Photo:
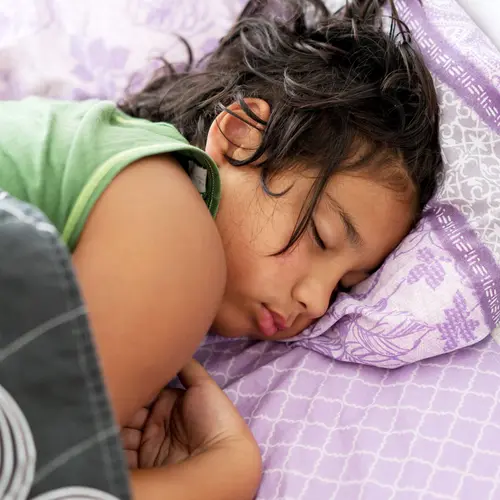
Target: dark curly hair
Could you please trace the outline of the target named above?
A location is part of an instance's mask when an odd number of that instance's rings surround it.
[[[332,174],[342,171],[369,167],[384,182],[396,189],[412,190],[416,219],[436,191],[443,170],[438,136],[439,110],[433,80],[417,48],[413,45],[409,30],[398,17],[392,0],[390,15],[383,15],[384,0],[351,0],[341,11],[331,14],[321,0],[250,0],[233,28],[221,41],[217,49],[194,66],[190,50],[189,63],[181,70],[176,70],[167,62],[141,92],[127,96],[120,105],[127,114],[153,121],[170,122],[193,144],[203,149],[211,122],[233,102],[238,102],[248,117],[257,122],[262,130],[261,146],[244,160],[227,159],[234,166],[250,165],[264,158],[259,164],[263,187],[269,195],[280,196],[269,189],[268,183],[274,174],[298,165],[318,168],[319,173],[304,205],[286,250],[299,240],[306,229],[320,197]],[[254,97],[266,100],[272,109],[269,120],[265,123],[246,105],[243,98]]]

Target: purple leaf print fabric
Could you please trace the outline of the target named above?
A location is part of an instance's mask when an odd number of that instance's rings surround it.
[[[117,81],[128,79],[128,74],[124,71],[130,51],[123,47],[107,47],[102,38],[93,39],[87,45],[79,38],[73,37],[71,40],[71,54],[75,61],[75,65],[72,71],[73,75],[82,83],[91,85],[91,91],[80,88],[73,89],[73,98],[78,99],[82,99],[94,97],[105,99],[117,94]]]
[[[470,318],[471,314],[467,307],[466,301],[463,295],[458,290],[453,298],[453,306],[444,311],[446,320],[442,323],[437,325],[437,329],[441,333],[441,337],[445,342],[445,349],[451,351],[457,349],[461,344],[473,342],[476,338],[474,334],[476,329],[480,325],[479,321]]]
[[[445,278],[445,270],[441,262],[450,262],[451,259],[444,257],[436,257],[429,247],[424,247],[416,251],[416,256],[419,263],[409,271],[407,282],[410,285],[417,283],[422,279],[425,280],[426,284],[434,290],[436,290],[443,282]]]
[[[422,7],[417,0],[395,0],[401,16],[412,29],[437,83],[442,112],[441,138],[447,178],[437,199],[428,207],[420,224],[400,245],[376,274],[348,295],[342,295],[324,317],[292,342],[275,344],[221,339],[209,336],[197,354],[246,419],[258,441],[264,461],[264,476],[257,500],[382,499],[386,500],[500,499],[500,348],[490,335],[499,324],[500,186],[500,56],[496,47],[455,0],[427,0]],[[184,63],[187,54],[176,36],[188,38],[197,56],[212,49],[234,20],[245,1],[97,0],[70,3],[65,0],[5,0],[0,3],[0,99],[18,99],[30,93],[60,98],[118,98],[130,83],[138,88],[156,65],[155,58],[164,56],[174,63]],[[490,17],[500,16],[498,3],[485,0]],[[466,3],[469,10],[482,0]],[[332,8],[342,2],[330,0]]]

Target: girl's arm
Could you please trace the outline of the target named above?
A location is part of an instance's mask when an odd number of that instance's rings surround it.
[[[202,368],[188,362],[211,325],[222,297],[225,284],[225,261],[221,242],[215,225],[201,197],[179,166],[170,157],[152,157],[133,164],[116,178],[98,201],[86,225],[74,256],[74,263],[86,303],[112,404],[120,425],[126,423],[135,412],[150,401],[187,364],[192,367],[186,384],[193,386],[194,396],[201,390],[201,398],[192,418],[187,419],[198,433],[204,431],[210,419],[200,417],[222,411],[223,419],[215,418],[213,433],[217,440],[211,440],[201,454],[162,468],[131,471],[131,484],[136,500],[175,499],[251,500],[261,478],[259,450],[248,429],[230,402]],[[215,398],[204,398],[206,387]]]
[[[120,173],[99,199],[90,215],[74,254],[74,264],[84,299],[88,307],[90,321],[115,415],[120,425],[125,424],[136,411],[154,398],[189,360],[211,325],[223,294],[225,283],[225,261],[222,245],[214,222],[201,197],[175,160],[164,155],[139,160]]]
[[[163,500],[167,498],[178,500],[252,500],[255,496],[260,477],[260,462],[255,450],[243,445],[238,449],[235,445],[232,450],[226,449],[211,449],[204,453],[191,458],[181,463],[161,468],[131,470],[131,476],[132,491],[134,500]]]
[[[249,429],[230,400],[199,363],[193,360],[178,374],[185,390],[166,389],[150,409],[145,424],[137,421],[138,429],[134,434],[135,447],[138,454],[138,464],[145,467],[156,464],[157,468],[131,470],[132,489],[136,500],[153,500],[167,498],[179,500],[253,500],[260,481],[261,461],[259,449]],[[138,432],[141,436],[140,443],[136,443]]]

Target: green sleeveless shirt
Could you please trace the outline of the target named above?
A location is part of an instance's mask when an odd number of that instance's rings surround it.
[[[216,215],[220,198],[220,182],[217,166],[205,152],[189,144],[183,136],[170,124],[156,123],[130,117],[118,110],[115,104],[105,101],[69,102],[31,98],[21,101],[0,101],[0,188],[17,198],[38,207],[56,227],[70,250],[74,250],[87,218],[96,201],[117,174],[133,162],[144,157],[164,153],[172,153],[190,175],[194,183],[202,195],[212,215]]]

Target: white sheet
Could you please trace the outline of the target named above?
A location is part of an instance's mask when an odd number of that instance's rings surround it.
[[[456,0],[461,6],[490,39],[499,51],[500,49],[500,31],[499,27],[500,19],[500,0]]]

